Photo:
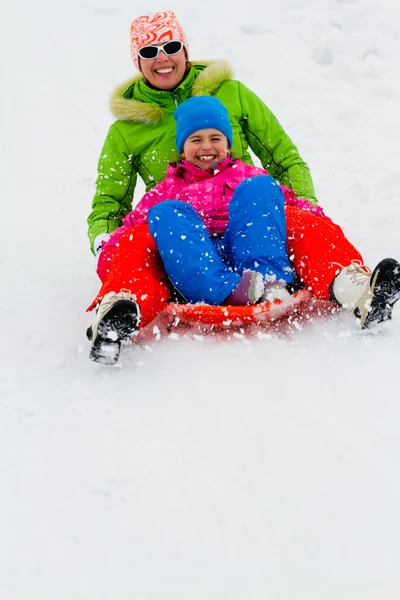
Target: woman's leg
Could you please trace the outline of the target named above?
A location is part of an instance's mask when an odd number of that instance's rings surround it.
[[[154,319],[162,310],[170,296],[170,291],[165,272],[155,242],[148,229],[147,225],[140,225],[129,229],[121,236],[102,286],[97,296],[87,310],[91,310],[110,292],[117,293],[121,291],[130,292],[135,299],[140,309],[140,327],[144,327]]]
[[[294,279],[294,273],[287,254],[286,243],[286,223],[284,207],[284,196],[279,186],[271,176],[256,176],[245,180],[237,187],[229,204],[229,222],[224,238],[224,242],[227,246],[227,252],[232,254],[234,264],[240,274],[245,269],[255,270],[266,276],[275,276],[277,280],[282,280],[286,283],[292,283]]]
[[[286,216],[288,254],[300,279],[313,293],[318,299],[330,300],[330,286],[335,277],[341,269],[340,265],[347,267],[353,260],[363,262],[363,258],[356,248],[348,241],[340,227],[328,220],[314,215],[307,211],[287,205],[285,209]]]
[[[155,240],[167,274],[173,284],[186,300],[193,303],[202,301],[214,305],[219,305],[229,296],[240,280],[240,275],[233,272],[222,261],[210,238],[205,226],[197,212],[187,203],[172,200],[163,202],[151,208],[149,212],[149,229]]]

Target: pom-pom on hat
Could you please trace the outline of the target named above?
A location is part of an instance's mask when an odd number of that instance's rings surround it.
[[[182,28],[178,21],[174,12],[170,10],[162,12],[158,12],[153,15],[145,15],[137,17],[132,23],[130,28],[131,48],[132,59],[137,69],[140,71],[138,54],[139,50],[148,45],[164,43],[173,40],[181,41],[184,45],[188,57],[188,44]]]
[[[212,96],[199,96],[190,98],[178,106],[174,113],[174,117],[176,122],[176,145],[179,153],[181,152],[185,141],[190,135],[196,131],[203,129],[211,128],[219,130],[227,137],[230,147],[232,147],[232,128],[228,113],[224,105],[216,98]]]

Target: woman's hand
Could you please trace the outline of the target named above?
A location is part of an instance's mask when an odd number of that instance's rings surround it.
[[[106,241],[110,238],[110,234],[106,233],[102,233],[97,236],[94,240],[93,247],[96,257],[98,257],[102,250],[102,246],[104,241]]]

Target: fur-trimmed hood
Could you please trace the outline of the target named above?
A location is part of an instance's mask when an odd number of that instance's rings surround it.
[[[142,123],[156,123],[163,118],[163,100],[169,99],[181,91],[186,98],[193,96],[213,95],[222,83],[233,77],[233,73],[228,61],[207,61],[192,63],[192,67],[186,78],[173,92],[169,91],[153,90],[146,85],[142,74],[137,75],[115,88],[110,98],[110,109],[114,116],[119,120]],[[140,100],[141,90],[145,86],[147,95],[143,95],[143,100]]]

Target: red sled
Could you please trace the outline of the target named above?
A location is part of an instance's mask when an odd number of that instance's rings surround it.
[[[280,319],[286,315],[293,312],[295,308],[312,298],[312,293],[304,288],[283,301],[278,299],[273,302],[265,302],[260,304],[241,306],[217,306],[199,303],[195,304],[187,304],[169,303],[163,311],[164,315],[175,319],[179,319],[182,323],[210,325],[220,329],[225,329],[255,323],[262,323],[275,321]]]
[[[329,302],[317,300],[308,289],[301,289],[284,300],[277,300],[254,305],[242,306],[216,306],[198,303],[194,304],[168,303],[159,315],[148,325],[138,331],[132,339],[133,343],[147,343],[153,339],[158,340],[163,337],[181,335],[185,337],[209,335],[224,339],[232,336],[249,337],[272,333],[284,336],[300,331],[315,320],[338,312],[341,308]]]

